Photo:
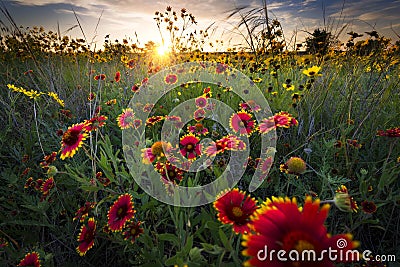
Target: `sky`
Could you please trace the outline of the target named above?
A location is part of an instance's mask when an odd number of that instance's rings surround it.
[[[82,31],[77,27],[69,31],[67,30],[78,24],[73,11],[77,16],[87,40],[95,42],[101,47],[107,34],[111,40],[129,38],[136,42],[135,32],[142,47],[149,39],[160,44],[161,38],[154,20],[154,11],[165,11],[166,6],[170,6],[179,13],[181,8],[186,8],[188,12],[194,15],[198,23],[191,30],[205,29],[212,24],[214,30],[213,39],[223,39],[226,46],[232,47],[239,44],[244,44],[243,36],[239,33],[245,29],[234,29],[238,21],[238,17],[227,18],[230,10],[239,7],[261,7],[263,0],[202,0],[158,0],[154,1],[148,0],[35,0],[18,1],[10,0],[0,0],[0,6],[7,9],[15,21],[17,25],[30,26],[42,26],[47,30],[57,31],[58,24],[62,34],[75,38],[83,37]],[[298,43],[304,41],[307,34],[317,28],[327,28],[333,33],[337,33],[343,26],[347,26],[339,37],[343,41],[348,39],[347,32],[354,31],[360,33],[375,30],[382,35],[395,41],[399,39],[394,32],[400,35],[400,0],[303,0],[285,1],[267,0],[269,16],[277,19],[281,22],[287,43],[294,44],[294,39]],[[0,14],[0,21],[7,23],[5,16]]]

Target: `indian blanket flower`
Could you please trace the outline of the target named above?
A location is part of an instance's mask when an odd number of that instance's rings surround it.
[[[153,116],[148,118],[146,121],[146,125],[148,126],[152,126],[159,122],[161,122],[164,118],[164,116],[160,116],[158,114],[157,116]]]
[[[173,74],[168,74],[165,78],[165,83],[168,84],[174,84],[176,83],[178,79],[177,75]]]
[[[140,87],[136,84],[135,84],[131,87],[131,91],[135,93],[139,91],[140,89]]]
[[[352,240],[351,234],[341,234],[333,236],[329,235],[324,224],[330,208],[330,204],[325,204],[320,208],[320,200],[313,201],[311,197],[307,197],[303,207],[298,207],[296,199],[282,198],[273,197],[267,200],[256,212],[252,218],[251,231],[247,234],[242,236],[243,240],[242,244],[245,248],[241,253],[249,258],[243,266],[309,266],[334,267],[335,265],[328,256],[324,257],[323,253],[331,248],[336,250],[344,255],[347,255],[346,252],[355,248],[359,245],[359,242]],[[280,261],[276,255],[269,256],[272,250],[277,251],[285,251],[285,256],[292,255],[295,260],[285,261]],[[310,250],[314,251],[316,255],[317,261],[301,261],[302,252]],[[357,256],[351,253],[347,261],[357,260]],[[346,242],[346,246],[340,246],[339,240]],[[298,253],[291,253],[296,250]]]
[[[118,83],[119,82],[121,78],[121,74],[120,71],[118,71],[115,73],[114,80],[114,81]]]
[[[314,66],[312,67],[305,70],[304,69],[302,73],[308,76],[309,77],[322,76],[319,72],[321,69],[322,68],[318,66]]]
[[[347,139],[347,142],[348,146],[353,148],[360,149],[362,146],[363,145],[359,143],[358,140],[352,139]]]
[[[105,80],[106,76],[105,74],[101,74],[94,76],[94,78],[96,81],[99,80]]]
[[[395,127],[393,128],[392,128],[384,130],[378,130],[377,135],[378,136],[384,137],[382,136],[391,137],[400,137],[400,127]]]
[[[298,125],[298,121],[290,114],[287,112],[282,111],[278,113],[277,113],[273,116],[272,116],[267,119],[263,119],[261,123],[259,125],[259,132],[263,134],[270,132],[270,131],[279,127],[285,128],[289,128],[289,127]]]
[[[347,212],[357,212],[358,210],[358,206],[356,202],[352,196],[350,196],[347,188],[345,185],[341,185],[335,192],[334,203],[339,210]]]
[[[242,110],[246,110],[247,112],[247,110],[257,112],[259,112],[261,109],[260,105],[256,104],[257,103],[253,100],[248,100],[247,102],[243,102],[239,104],[239,106]]]
[[[155,104],[146,103],[143,108],[143,112],[149,113],[153,109],[154,105]]]
[[[135,114],[132,108],[127,108],[122,110],[124,111],[119,115],[117,119],[118,125],[121,129],[126,129],[134,127],[134,122]]]
[[[96,180],[100,182],[104,187],[108,186],[111,182],[111,180],[109,178],[101,176],[103,175],[102,172],[97,172],[96,175]]]
[[[76,212],[74,217],[73,220],[74,221],[78,219],[81,221],[79,222],[84,222],[85,218],[87,217],[89,212],[94,208],[97,203],[95,202],[90,202],[86,201],[84,206],[80,207]]]
[[[207,128],[206,129],[202,123],[197,123],[193,126],[188,126],[188,131],[191,133],[198,135],[207,135],[209,132]]]
[[[156,158],[156,156],[152,153],[152,149],[151,147],[149,148],[142,149],[142,162],[145,164],[149,164],[153,163]]]
[[[168,161],[164,162],[166,163],[157,162],[156,168],[159,172],[161,175],[161,181],[166,184],[172,183],[177,184],[181,183],[180,182],[183,178],[183,170],[180,169],[175,166]]]
[[[373,201],[369,201],[365,200],[361,202],[362,211],[365,213],[370,214],[375,213],[377,209],[377,208],[374,202]]]
[[[302,158],[298,157],[292,157],[288,160],[287,160],[285,164],[282,164],[280,168],[282,172],[284,172],[288,174],[293,174],[298,175],[303,174],[306,170],[306,163]]]
[[[41,167],[44,168],[48,168],[50,164],[51,164],[56,160],[57,152],[53,152],[50,154],[45,156],[43,160],[40,164]]]
[[[235,233],[240,233],[244,234],[250,231],[249,224],[251,222],[250,218],[258,208],[255,199],[247,195],[243,192],[236,188],[232,190],[224,193],[214,202],[214,207],[218,213],[218,220],[225,224],[231,224]]]
[[[96,223],[94,218],[89,218],[86,224],[82,225],[80,232],[78,236],[77,240],[79,243],[78,247],[76,249],[80,256],[84,256],[89,249],[90,249],[94,246],[94,242],[96,230]]]
[[[69,127],[64,133],[62,137],[61,146],[61,154],[60,158],[63,160],[68,157],[73,157],[77,151],[82,145],[87,136],[87,132],[85,130],[86,123],[81,123],[79,124],[75,124]]]
[[[198,108],[203,108],[207,106],[207,98],[203,96],[201,96],[195,99],[195,103]]]
[[[32,253],[27,253],[23,259],[20,262],[17,266],[28,266],[41,267],[40,262],[39,257],[40,259],[40,254],[36,252],[30,252]]]
[[[0,238],[0,248],[2,248],[7,247],[9,243],[7,242],[5,238],[1,237]]]
[[[108,212],[108,226],[111,231],[121,231],[125,224],[133,218],[135,211],[133,208],[132,196],[129,194],[123,194],[116,200],[110,208]]]
[[[228,65],[220,63],[218,63],[216,69],[216,73],[220,74],[224,72],[225,72],[228,67]]]
[[[105,122],[107,119],[107,117],[103,115],[99,115],[101,116],[96,116],[92,118],[89,120],[85,120],[85,130],[88,132],[92,131],[96,131],[97,129],[102,127],[106,124]]]
[[[55,184],[54,179],[55,178],[51,177],[47,179],[46,179],[42,185],[41,187],[41,191],[44,197],[45,196],[49,195],[51,189],[54,188]]]
[[[240,111],[232,115],[230,119],[230,126],[233,131],[241,135],[249,135],[255,130],[255,126],[256,126],[251,114],[250,114],[243,110]]]
[[[205,115],[205,110],[201,108],[198,108],[193,114],[194,119],[197,123],[198,122],[204,119]]]
[[[267,157],[264,159],[258,159],[259,162],[256,161],[257,165],[260,170],[262,174],[267,174],[269,171],[272,165],[273,161],[273,157],[269,156],[271,157]]]
[[[210,145],[204,150],[205,154],[209,157],[212,157],[223,152],[233,150],[231,151],[243,150],[246,148],[246,144],[235,135],[229,135],[223,137]]]
[[[181,154],[191,160],[195,159],[196,157],[201,155],[201,145],[199,144],[200,140],[199,138],[194,135],[190,133],[191,134],[184,135],[180,140],[180,146],[181,146],[180,150]]]
[[[212,97],[212,92],[210,87],[207,87],[203,89],[203,97],[208,98]]]
[[[143,228],[141,226],[141,222],[139,221],[135,222],[132,222],[127,225],[123,232],[123,236],[124,240],[128,240],[129,241],[133,244],[138,236],[144,232]]]

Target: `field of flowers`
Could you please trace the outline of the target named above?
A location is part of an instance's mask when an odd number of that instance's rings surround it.
[[[85,39],[71,39],[40,27],[3,29],[0,44],[0,143],[0,261],[2,266],[337,266],[396,266],[400,261],[400,118],[400,48],[383,37],[368,36],[361,46],[374,45],[372,50],[349,45],[345,52],[329,49],[325,54],[307,54],[283,50],[276,40],[270,50],[211,52],[202,52],[201,47],[207,32],[184,39],[173,34],[179,30],[173,21],[183,21],[183,28],[196,20],[185,8],[176,13],[169,8],[164,12],[156,12],[156,23],[161,29],[166,23],[174,49],[166,54],[157,53],[157,47],[150,42],[143,48],[127,40],[105,40],[102,50],[90,50]],[[317,254],[330,248],[347,257],[327,258],[314,262],[295,260],[285,262],[263,258],[265,245],[270,250],[297,251],[314,250]],[[220,176],[219,185],[203,195],[185,195],[192,202],[179,202],[178,188],[193,188],[214,183]],[[203,82],[197,71],[207,69],[214,82]],[[232,82],[239,74],[247,77],[247,85]],[[228,111],[219,111],[221,102],[230,107]],[[274,20],[272,29],[278,34],[279,23]],[[162,97],[153,101],[153,92],[160,93]],[[165,139],[175,133],[176,143]],[[359,254],[347,253],[357,249]],[[268,105],[261,104],[264,97]]]

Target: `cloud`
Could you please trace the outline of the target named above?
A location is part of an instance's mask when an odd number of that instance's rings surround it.
[[[153,19],[155,11],[165,11],[166,6],[171,6],[179,13],[180,9],[184,7],[196,17],[198,24],[194,29],[204,29],[214,22],[217,27],[215,38],[220,38],[221,34],[225,34],[224,38],[232,38],[239,41],[238,34],[231,34],[240,17],[234,17],[227,19],[229,12],[236,8],[246,6],[250,8],[262,7],[262,0],[208,0],[202,1],[196,0],[158,0],[154,1],[142,0],[71,0],[67,3],[63,0],[26,0],[22,1],[6,1],[13,6],[19,20],[25,23],[36,25],[42,24],[47,25],[56,25],[58,21],[65,29],[77,23],[71,9],[74,9],[84,29],[93,35],[102,37],[111,32],[112,38],[123,38],[127,35],[132,35],[136,30],[141,40],[160,39],[159,34],[155,23]],[[346,1],[342,11],[343,0],[298,0],[288,1],[268,0],[268,10],[271,18],[276,18],[281,22],[284,32],[288,39],[292,38],[295,32],[299,41],[307,36],[306,31],[311,32],[316,28],[324,27],[322,4],[324,4],[326,15],[326,25],[338,27],[345,23],[349,23],[349,28],[364,31],[370,30],[374,26],[390,34],[390,23],[394,24],[393,28],[398,29],[398,15],[400,11],[400,0],[358,0]],[[96,35],[95,28],[101,14],[101,18]],[[79,34],[78,29],[74,33]]]

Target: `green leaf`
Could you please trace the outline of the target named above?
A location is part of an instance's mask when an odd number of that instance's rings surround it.
[[[187,237],[186,243],[182,250],[182,252],[184,255],[188,255],[193,246],[193,236],[188,236],[188,239]]]
[[[228,251],[232,251],[233,249],[231,244],[228,240],[227,236],[226,235],[222,229],[219,229],[219,236],[221,241],[224,246]]]
[[[165,234],[160,234],[159,233],[158,238],[163,241],[168,241],[172,242],[175,246],[179,246],[179,240],[177,236],[173,234],[167,233],[163,233]]]

